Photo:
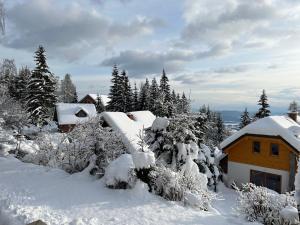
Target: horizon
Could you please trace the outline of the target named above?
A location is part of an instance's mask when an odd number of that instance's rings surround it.
[[[300,2],[282,0],[274,1],[268,0],[247,2],[238,0],[218,1],[204,1],[188,0],[177,2],[170,0],[162,2],[155,0],[147,3],[134,0],[117,0],[113,1],[89,0],[60,1],[54,0],[16,0],[14,1],[4,1],[6,12],[6,35],[0,35],[0,45],[1,59],[7,58],[14,59],[18,67],[28,65],[32,70],[34,66],[33,55],[40,43],[45,47],[51,72],[62,78],[66,73],[70,73],[80,96],[91,92],[105,94],[109,91],[112,66],[115,62],[120,68],[126,70],[132,82],[140,83],[146,78],[159,77],[164,67],[174,89],[180,93],[184,91],[188,97],[191,92],[192,108],[196,109],[205,104],[216,110],[242,110],[246,107],[252,111],[257,109],[257,102],[263,88],[266,91],[272,111],[283,111],[287,109],[290,102],[300,98],[300,80],[298,76],[300,69],[297,62],[300,55],[298,38],[300,33]]]

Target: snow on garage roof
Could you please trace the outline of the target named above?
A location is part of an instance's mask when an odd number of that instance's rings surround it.
[[[287,116],[270,116],[258,120],[246,126],[229,137],[223,141],[219,146],[223,149],[242,136],[248,134],[252,134],[272,136],[279,136],[281,137],[296,149],[300,152],[300,125],[289,117]]]
[[[93,117],[97,115],[96,109],[94,104],[73,103],[72,103],[57,103],[56,106],[56,110],[58,123],[59,125],[70,124],[78,124],[86,122]],[[79,111],[83,110],[87,115],[87,117],[77,117],[75,114],[79,112]]]
[[[104,106],[107,106],[109,101],[110,101],[110,97],[109,99],[108,95],[99,95],[101,98],[102,102]],[[97,99],[97,94],[86,94],[92,98],[96,101]],[[86,97],[85,95],[82,99],[85,97]]]
[[[133,115],[133,120],[129,118],[127,114],[122,112],[105,112],[101,113],[102,118],[116,131],[120,132],[121,133],[123,142],[129,151],[132,152],[136,151],[138,148],[139,135],[141,131],[145,128],[148,128],[152,126],[152,124],[156,117],[149,111],[135,111],[137,112],[133,112],[127,113]]]

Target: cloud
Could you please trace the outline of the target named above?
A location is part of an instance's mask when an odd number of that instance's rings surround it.
[[[135,37],[151,34],[155,28],[162,25],[162,21],[143,17],[136,17],[127,22],[119,23],[113,21],[103,16],[97,11],[87,7],[82,7],[74,1],[66,6],[59,5],[57,1],[49,0],[29,0],[15,5],[7,11],[8,19],[8,24],[10,27],[6,40],[2,45],[17,49],[24,49],[32,51],[39,44],[45,44],[47,48],[53,51],[58,51],[71,60],[81,56],[81,54],[87,53],[93,49],[102,46],[106,47],[121,42],[125,42],[130,40]],[[78,54],[75,57],[73,53]]]
[[[164,67],[170,73],[174,72],[178,72],[184,69],[185,65],[191,61],[205,58],[219,56],[223,54],[228,50],[228,46],[217,45],[209,49],[201,51],[196,51],[180,49],[174,50],[168,50],[164,52],[142,51],[132,50],[128,50],[120,52],[119,55],[108,58],[102,61],[100,65],[105,66],[111,67],[112,65],[116,64],[129,71],[130,75],[134,77],[145,76],[145,74],[153,74],[160,73]]]
[[[186,0],[183,18],[185,21],[185,26],[182,31],[181,38],[184,41],[208,46],[225,43],[229,46],[238,47],[244,46],[248,48],[255,47],[263,47],[273,45],[290,35],[295,35],[297,28],[289,29],[286,25],[287,22],[293,23],[299,21],[296,15],[300,13],[299,6],[299,2],[286,1],[282,0],[275,1],[263,0],[246,1],[240,0],[226,0],[222,1],[214,0],[205,0],[201,1],[193,0]]]

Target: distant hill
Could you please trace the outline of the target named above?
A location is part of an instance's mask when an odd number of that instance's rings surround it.
[[[224,122],[228,122],[237,123],[240,121],[240,117],[242,112],[238,111],[224,110],[223,111],[219,111],[217,112],[221,113],[222,118]]]

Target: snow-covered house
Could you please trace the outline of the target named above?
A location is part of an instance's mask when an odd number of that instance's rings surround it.
[[[221,160],[220,164],[227,176],[230,182],[234,181],[239,186],[243,183],[251,182],[257,185],[264,186],[281,193],[294,189],[294,183],[296,167],[296,162],[300,154],[300,126],[295,120],[298,118],[294,116],[270,116],[256,121],[246,126],[223,141],[220,145],[223,151],[225,157]]]
[[[97,115],[96,109],[94,104],[71,103],[70,103],[57,103],[56,105],[54,117],[54,121],[56,121],[61,132],[68,132],[72,130],[77,124],[80,124],[86,122]]]
[[[99,96],[96,94],[88,94],[86,95],[78,102],[83,103],[92,104],[96,104],[97,100],[97,96]],[[101,97],[101,100],[104,106],[107,106],[109,101],[110,101],[109,97],[106,95],[98,95]]]
[[[109,127],[110,127],[114,130],[120,133],[124,144],[129,152],[134,152],[139,147],[138,144],[140,137],[142,131],[152,126],[152,124],[156,117],[149,111],[136,111],[125,114],[127,113],[119,112],[105,112],[101,113],[102,117]]]

